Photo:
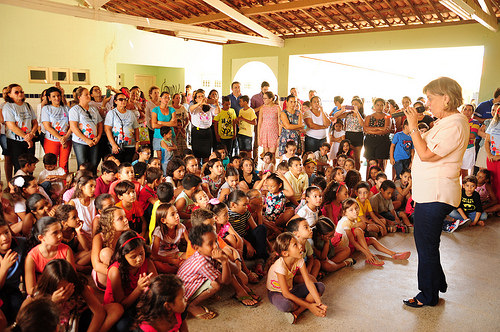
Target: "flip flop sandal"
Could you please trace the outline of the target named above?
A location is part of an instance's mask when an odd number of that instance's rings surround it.
[[[196,318],[204,320],[209,320],[213,319],[219,315],[215,312],[211,311],[207,308],[205,306],[201,306],[202,310],[203,308],[205,312],[194,316],[196,317]]]
[[[406,252],[397,253],[391,256],[393,258],[391,259],[400,260],[405,260],[409,258],[411,254],[412,253],[408,251]]]
[[[247,293],[255,300],[259,302],[263,301],[261,300],[263,299],[252,290],[250,289]]]
[[[372,262],[368,260],[365,260],[365,263],[375,266],[379,267],[384,265],[385,263],[383,261],[379,260],[375,260],[375,262]]]
[[[346,265],[346,267],[349,267],[354,265],[355,263],[356,265],[356,260],[352,258],[349,258],[343,261]]]
[[[236,294],[232,297],[236,300],[241,304],[246,307],[256,307],[259,303],[258,301],[251,296],[244,296],[238,297]],[[252,304],[246,304],[242,301],[246,301],[245,300],[257,301],[256,303]]]

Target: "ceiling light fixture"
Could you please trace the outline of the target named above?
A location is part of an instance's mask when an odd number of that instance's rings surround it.
[[[191,39],[210,42],[220,43],[224,44],[228,42],[228,39],[224,37],[209,35],[200,34],[196,33],[181,31],[176,31],[175,34],[176,37],[187,39]]]

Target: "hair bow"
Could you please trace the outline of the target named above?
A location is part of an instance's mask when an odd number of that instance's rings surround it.
[[[23,176],[20,176],[16,178],[13,183],[14,183],[15,186],[22,188],[24,186],[25,182],[25,180]]]
[[[209,203],[212,205],[218,205],[220,202],[217,198],[213,198],[209,200]]]

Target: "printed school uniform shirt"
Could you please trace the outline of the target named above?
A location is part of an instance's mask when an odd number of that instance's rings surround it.
[[[239,128],[238,134],[243,135],[249,137],[253,137],[254,129],[254,125],[248,123],[244,121],[240,121],[238,126]],[[240,109],[239,114],[239,116],[246,119],[250,121],[257,119],[257,117],[254,110],[253,109],[249,107],[248,109]]]
[[[498,123],[494,123],[492,121],[486,130],[486,134],[490,134],[490,150],[492,154],[492,155],[497,156],[495,155],[500,155],[500,122]]]
[[[118,207],[122,208],[125,212],[127,218],[129,222],[129,227],[133,230],[140,234],[141,232],[142,234],[142,222],[141,218],[144,214],[144,212],[141,207],[141,205],[138,201],[134,201],[131,210],[127,210],[123,205],[123,201],[119,201],[116,205]]]
[[[79,105],[75,105],[70,109],[69,114],[69,121],[74,121],[78,123],[78,126],[83,135],[89,139],[93,139],[97,137],[97,124],[103,121],[102,117],[100,115],[98,110],[90,105],[88,111]],[[83,145],[87,145],[84,140],[79,137],[74,133],[72,135],[72,141]]]
[[[300,201],[302,194],[308,186],[309,180],[307,175],[304,171],[297,177],[296,177],[289,171],[285,173],[285,177],[290,184],[294,192],[294,198],[298,201]]]
[[[304,264],[304,259],[298,259],[289,270],[282,256],[275,261],[269,269],[267,279],[266,286],[269,291],[276,292],[282,292],[282,288],[278,281],[278,274],[283,275],[286,281],[286,285],[290,291],[293,287],[293,280],[295,276],[300,269]]]
[[[394,157],[395,161],[403,160],[408,159],[411,157],[411,150],[414,148],[412,140],[410,136],[401,131],[402,132],[397,132],[394,136],[391,143],[395,145],[394,152]]]
[[[178,270],[177,275],[183,282],[185,290],[185,298],[188,299],[200,288],[205,281],[215,281],[221,274],[218,268],[218,262],[209,257],[202,255],[197,251],[183,263]]]
[[[25,133],[29,133],[32,129],[32,120],[37,120],[36,114],[28,103],[23,103],[22,105],[18,105],[15,103],[6,102],[2,109],[2,112],[5,122],[13,122]],[[25,139],[19,136],[12,131],[7,129],[5,133],[6,137],[13,140],[22,141]]]
[[[135,129],[139,128],[137,118],[133,111],[127,109],[125,113],[120,112],[115,108],[107,113],[104,123],[105,126],[110,126],[111,128],[114,139],[117,144],[121,144],[123,143],[127,146],[133,146],[135,143]]]
[[[234,126],[234,122],[236,118],[236,114],[234,109],[230,108],[227,110],[221,109],[219,113],[214,117],[214,121],[218,122],[217,126],[219,135],[221,139],[231,139],[235,137]]]
[[[297,215],[303,218],[305,218],[309,225],[311,227],[315,226],[319,217],[319,210],[318,208],[315,212],[310,209],[307,204],[303,206],[298,210]]]
[[[60,107],[56,107],[52,105],[45,105],[41,111],[41,123],[38,125],[44,127],[43,122],[48,122],[51,124],[52,128],[56,130],[58,134],[62,136],[66,135],[69,129],[69,107],[65,105],[61,105]],[[45,139],[56,142],[60,141],[49,132],[51,131],[45,131]]]

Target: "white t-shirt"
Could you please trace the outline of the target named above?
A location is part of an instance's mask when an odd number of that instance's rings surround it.
[[[104,124],[105,126],[109,126],[113,128],[111,128],[114,139],[117,144],[124,143],[128,146],[133,146],[135,143],[135,129],[139,127],[138,121],[134,111],[128,110],[124,113],[119,112],[116,108],[107,113]]]
[[[306,135],[312,138],[319,139],[321,139],[326,138],[327,134],[327,129],[312,129],[308,128],[306,131]],[[317,125],[324,125],[323,114],[321,111],[319,116],[316,116],[311,110],[307,110],[304,114],[304,119],[311,118],[313,123]]]
[[[155,241],[154,237],[158,237],[160,239],[160,243],[158,251],[158,255],[163,257],[172,255],[180,251],[177,246],[183,234],[186,230],[186,228],[183,224],[179,223],[176,230],[175,237],[171,238],[167,235],[163,234],[160,226],[157,226],[153,232],[153,243]],[[152,242],[151,247],[152,249],[153,244]]]
[[[26,103],[19,105],[15,103],[7,103],[2,107],[2,112],[5,122],[15,122],[18,127],[25,133],[29,133],[32,129],[32,120],[36,120],[36,116],[34,110]],[[25,139],[20,137],[10,130],[6,130],[6,137],[13,140],[22,141]]]
[[[98,134],[97,129],[98,123],[102,122],[102,118],[96,108],[89,106],[88,113],[84,108],[79,105],[75,105],[70,109],[69,114],[69,121],[73,121],[78,122],[79,128],[83,135],[90,139],[96,138]],[[85,141],[84,141],[74,133],[72,135],[72,141],[81,144],[86,145]]]
[[[69,129],[69,106],[62,105],[59,107],[55,107],[52,105],[47,105],[42,108],[41,115],[41,121],[38,125],[45,129],[42,122],[50,122],[52,127],[62,136],[66,135]],[[48,131],[43,130],[46,132],[46,139],[52,141],[59,142],[59,140],[55,137]]]
[[[44,182],[47,177],[51,175],[55,175],[59,176],[67,174],[66,173],[63,168],[59,167],[57,169],[50,171],[44,169],[40,172],[38,180],[39,184],[40,183]],[[59,181],[55,182],[51,182],[51,188],[54,192],[58,194],[62,192],[64,185],[63,181]]]
[[[333,142],[333,141],[329,143],[331,143],[331,147],[329,157],[331,159],[336,159],[337,154],[340,146],[340,142]],[[346,135],[344,130],[338,131],[333,130],[333,136],[334,138],[338,138]]]
[[[201,106],[194,109],[194,110],[190,112],[191,116],[191,122],[194,127],[197,127],[201,129],[208,129],[212,125],[213,115],[215,107],[211,106],[210,111],[204,113]]]
[[[349,241],[348,237],[346,233],[346,230],[351,230],[351,228],[355,225],[345,216],[338,221],[337,226],[335,231],[343,236],[338,246],[342,247],[346,247],[349,245]]]
[[[310,209],[307,204],[303,206],[298,210],[297,215],[303,218],[305,218],[308,223],[310,227],[312,227],[316,224],[319,217],[319,209],[315,212]]]
[[[298,259],[289,270],[282,257],[279,257],[269,269],[267,278],[267,282],[266,286],[269,291],[278,292],[283,292],[279,283],[277,274],[284,275],[286,280],[287,286],[290,291],[293,287],[293,279],[299,270],[304,264],[304,259]]]

